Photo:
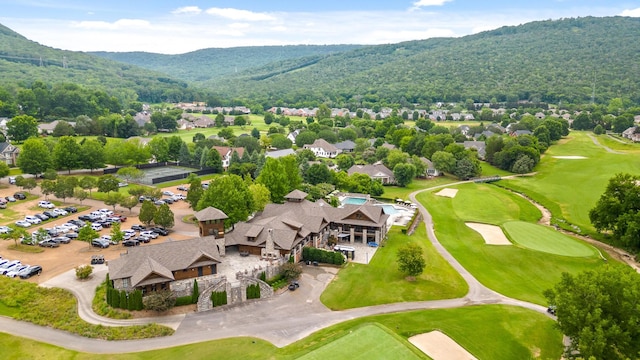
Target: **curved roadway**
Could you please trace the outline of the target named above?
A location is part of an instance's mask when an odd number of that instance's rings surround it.
[[[79,298],[79,314],[85,321],[111,326],[156,322],[172,326],[176,330],[173,336],[139,340],[111,341],[91,339],[59,330],[40,326],[0,316],[0,331],[78,351],[93,353],[128,353],[170,347],[211,340],[242,336],[261,338],[281,347],[302,339],[323,328],[348,320],[371,315],[426,309],[437,309],[489,304],[503,304],[523,307],[546,314],[546,307],[507,297],[487,288],[471,275],[439,242],[434,232],[431,214],[415,199],[418,193],[466,182],[460,182],[420,190],[410,194],[411,200],[416,203],[423,217],[429,239],[440,254],[458,271],[468,284],[470,290],[463,298],[418,302],[405,302],[358,308],[341,311],[332,311],[319,302],[320,295],[333,276],[332,269],[324,269],[310,266],[305,268],[301,281],[302,286],[296,291],[283,293],[271,298],[223,309],[163,318],[124,320],[107,319],[94,314],[91,308],[92,291],[96,286],[84,286],[84,291],[77,286],[78,281],[66,281],[62,278],[48,282],[47,286],[57,286],[69,289]]]

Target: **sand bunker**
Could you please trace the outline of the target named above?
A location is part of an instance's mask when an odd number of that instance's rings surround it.
[[[493,225],[484,224],[478,223],[466,223],[467,226],[479,233],[484,239],[486,244],[493,245],[513,245],[507,238],[500,227]]]
[[[443,189],[437,193],[435,195],[453,198],[455,197],[458,191],[458,189],[445,188]]]
[[[553,158],[560,159],[578,160],[579,159],[587,159],[587,157],[581,156],[553,156]]]
[[[475,360],[477,359],[454,341],[446,335],[438,331],[432,331],[432,332],[420,334],[409,338],[408,340],[431,358],[435,360]]]

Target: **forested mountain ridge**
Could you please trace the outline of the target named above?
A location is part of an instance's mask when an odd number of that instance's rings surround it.
[[[73,83],[107,91],[124,103],[136,100],[151,102],[191,100],[199,94],[198,90],[190,87],[185,81],[173,79],[165,74],[79,52],[61,50],[48,47],[32,41],[0,24],[0,86],[11,89],[18,87],[29,87],[36,81],[43,81],[50,84],[55,83]]]
[[[214,81],[222,77],[276,62],[309,57],[320,57],[331,54],[349,51],[361,47],[361,45],[294,45],[290,46],[265,46],[222,48],[209,48],[176,55],[170,55],[142,52],[93,52],[89,53],[101,57],[165,73],[172,77],[191,82]]]
[[[435,101],[463,101],[469,98],[482,102],[523,100],[583,103],[590,102],[593,95],[596,102],[606,102],[613,97],[626,97],[640,104],[640,87],[637,80],[640,76],[640,18],[618,17],[596,18],[584,18],[541,21],[506,27],[460,38],[440,38],[366,47],[325,57],[305,66],[292,66],[293,60],[249,70],[229,77],[224,82],[216,81],[216,89],[229,96],[240,96],[265,103],[281,100],[286,104],[300,105],[315,101],[328,101],[336,105],[365,106],[385,102],[404,105],[414,103],[431,103]]]

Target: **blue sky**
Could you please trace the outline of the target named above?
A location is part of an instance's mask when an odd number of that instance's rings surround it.
[[[204,48],[246,46],[306,44],[378,44],[439,37],[458,37],[496,28],[506,25],[517,25],[532,21],[587,16],[640,16],[640,1],[614,0],[538,0],[534,1],[502,0],[481,1],[477,0],[342,0],[311,1],[307,0],[233,0],[187,1],[113,0],[109,1],[51,0],[0,0],[0,23],[41,44],[67,50],[84,51],[144,51],[171,54],[182,53]]]

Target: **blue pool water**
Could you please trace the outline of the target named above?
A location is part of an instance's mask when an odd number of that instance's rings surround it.
[[[384,213],[389,215],[398,213],[399,211],[393,205],[387,204],[383,204],[385,205],[376,205],[383,208]]]
[[[356,205],[360,205],[364,204],[367,200],[366,198],[356,197],[347,197],[341,202],[344,204]]]

